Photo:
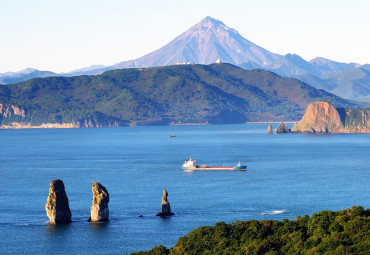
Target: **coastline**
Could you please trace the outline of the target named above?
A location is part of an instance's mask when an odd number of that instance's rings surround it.
[[[38,129],[59,128],[91,128],[112,127],[120,127],[118,126],[94,126],[86,127],[77,125],[74,123],[43,123],[40,125],[32,125],[29,123],[12,122],[11,125],[2,125],[1,124],[0,129]],[[162,125],[165,126],[201,126],[214,125],[218,125],[220,124],[202,123],[180,123],[176,124],[172,123],[168,125]],[[282,123],[280,122],[266,122],[263,121],[259,122],[254,122],[236,123],[233,124],[243,124],[254,123],[261,124],[278,123]],[[131,125],[127,126],[120,126],[123,127],[127,127],[144,126],[142,125]],[[296,121],[284,121],[284,123],[296,123]],[[148,126],[152,126],[150,125],[145,125]]]
[[[11,125],[2,125],[1,124],[0,129],[43,129],[58,128],[62,129],[69,128],[80,128],[75,125],[76,124],[70,123],[61,123],[63,124],[57,123],[43,123],[40,125],[36,126],[29,123],[25,124],[27,123],[12,122]]]
[[[295,121],[270,121],[254,122],[246,122],[246,124],[249,123],[263,123],[261,124],[265,123],[267,124],[270,123],[279,124],[283,122],[284,123],[291,123],[289,124],[293,123],[293,124],[298,122],[299,120]]]

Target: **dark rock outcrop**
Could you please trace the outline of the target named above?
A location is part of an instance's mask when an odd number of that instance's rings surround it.
[[[273,132],[272,129],[272,125],[270,124],[267,129],[267,133],[270,134],[274,133]]]
[[[46,212],[51,224],[71,223],[71,212],[69,206],[68,198],[66,194],[64,184],[62,180],[57,179],[50,182],[49,194],[47,199],[47,203],[45,204],[45,208]]]
[[[109,220],[109,211],[108,207],[109,199],[109,194],[105,187],[99,183],[98,182],[94,182],[92,183],[92,187],[93,199],[91,209],[91,216],[88,221],[91,222],[104,222]]]
[[[311,103],[307,108],[305,114],[301,120],[292,127],[292,132],[301,133],[370,133],[370,119],[368,118],[370,111],[368,110],[354,110],[350,109],[336,108],[327,102],[321,101],[319,102]]]
[[[167,199],[168,195],[166,189],[164,189],[162,199],[161,207],[161,212],[157,213],[156,216],[157,216],[165,217],[170,216],[175,214],[171,212],[171,209],[170,204]]]
[[[278,127],[275,132],[278,133],[290,133],[290,129],[282,122]]]

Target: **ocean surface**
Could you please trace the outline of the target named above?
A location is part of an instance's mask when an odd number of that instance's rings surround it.
[[[125,254],[136,251],[148,250],[157,245],[173,246],[180,237],[197,227],[223,221],[230,223],[237,220],[266,219],[295,219],[297,215],[309,215],[322,210],[342,210],[357,205],[370,208],[370,134],[305,135],[301,134],[266,135],[267,123],[231,125],[146,127],[81,129],[52,129],[0,130],[0,254]],[[48,196],[49,182],[54,179],[63,179],[72,212],[72,224],[59,226],[49,225],[44,207]],[[102,224],[93,224],[88,222],[92,200],[91,184],[95,181],[100,182],[110,192],[110,222]],[[179,168],[185,159],[190,157],[197,160],[199,164],[222,165],[234,165],[240,161],[248,166],[246,171],[212,171],[184,172]],[[161,210],[161,200],[164,187],[169,192],[168,200],[175,215],[170,218],[161,218],[154,215]],[[177,138],[168,138],[173,132]]]

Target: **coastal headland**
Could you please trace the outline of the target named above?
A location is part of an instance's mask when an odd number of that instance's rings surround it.
[[[305,114],[301,120],[292,127],[291,132],[296,133],[370,133],[370,110],[359,110],[340,108],[336,108],[328,102],[319,101],[314,103],[309,104],[306,110]]]

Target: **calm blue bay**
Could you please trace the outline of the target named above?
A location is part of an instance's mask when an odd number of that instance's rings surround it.
[[[266,134],[267,124],[242,124],[238,125],[148,127],[80,129],[0,130],[0,242],[1,254],[124,254],[135,251],[146,250],[158,245],[173,246],[180,237],[197,227],[223,221],[229,223],[237,220],[266,219],[294,219],[298,215],[309,215],[322,210],[342,210],[355,205],[370,206],[370,134],[306,135],[301,134],[275,135]],[[54,179],[63,179],[69,199],[73,222],[69,225],[57,226],[49,225],[44,207],[48,196],[49,182]],[[87,222],[92,201],[91,184],[95,180],[107,188],[110,194],[110,221],[105,224],[92,224]],[[180,166],[187,157],[195,158],[199,164],[233,165],[240,161],[248,166],[246,171],[210,171],[189,173],[181,171]],[[168,190],[172,210],[177,214],[170,218],[159,218],[154,215],[160,211],[163,188]],[[168,138],[173,132],[177,137],[172,139]]]

